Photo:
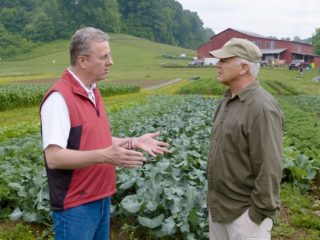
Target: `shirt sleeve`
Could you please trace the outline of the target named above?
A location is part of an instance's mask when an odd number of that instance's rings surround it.
[[[66,149],[68,140],[71,125],[70,123],[70,119],[68,110],[67,105],[61,93],[57,92],[52,92],[48,97],[43,104],[41,110],[42,137],[43,143],[43,149],[45,149],[50,145],[57,145]]]
[[[265,217],[273,217],[280,204],[279,195],[282,172],[282,168],[281,164],[282,160],[282,147],[283,135],[282,126],[283,122],[282,115],[280,112],[272,110],[263,110],[256,120],[249,138],[250,154],[255,180],[254,188],[251,195],[252,203],[251,207],[249,209],[249,215],[252,220],[258,224],[260,224]]]

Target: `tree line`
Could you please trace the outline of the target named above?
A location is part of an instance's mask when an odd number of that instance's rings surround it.
[[[314,46],[314,52],[316,55],[320,55],[320,28],[317,28],[316,27],[315,32],[312,36],[312,43]]]
[[[43,42],[47,42],[58,39],[69,39],[76,29],[86,26],[90,26],[102,29],[107,32],[120,33],[125,33],[163,43],[194,49],[207,41],[214,33],[211,29],[203,27],[203,23],[196,12],[183,9],[181,4],[174,0],[65,0],[0,0],[0,58],[9,58],[17,54],[29,52],[36,44]]]

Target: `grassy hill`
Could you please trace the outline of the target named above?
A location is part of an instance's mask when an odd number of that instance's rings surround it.
[[[108,81],[118,81],[140,85],[141,82],[158,82],[171,80],[179,78],[183,79],[187,79],[194,76],[198,76],[202,79],[215,79],[215,70],[211,68],[162,68],[160,64],[169,64],[186,65],[191,60],[184,60],[163,58],[162,55],[174,55],[179,56],[181,53],[185,53],[189,59],[195,56],[196,52],[193,50],[157,43],[144,39],[122,34],[110,34],[110,42],[114,64],[112,67],[108,77]],[[2,59],[0,62],[0,83],[7,83],[25,80],[55,80],[60,76],[64,68],[69,66],[69,40],[59,40],[49,43],[40,45],[30,53],[25,55],[17,56],[14,61],[6,61]],[[303,93],[314,94],[320,94],[318,84],[310,81],[319,72],[315,71],[310,71],[305,73],[303,79],[298,81],[294,79],[298,75],[298,71],[290,71],[285,68],[279,70],[262,68],[259,75],[259,79],[267,89],[274,94],[292,94],[291,90],[296,89]],[[192,84],[199,85],[198,81]],[[290,89],[284,90],[288,85]],[[278,83],[283,82],[282,87]]]
[[[110,34],[111,39],[110,42],[114,64],[109,75],[109,80],[113,81],[124,80],[140,81],[141,80],[169,80],[179,78],[187,78],[194,75],[202,74],[202,77],[207,77],[211,74],[208,71],[196,69],[178,69],[162,68],[159,64],[171,63],[186,64],[191,60],[181,60],[167,59],[160,56],[167,54],[178,55],[185,53],[190,58],[195,56],[196,51],[177,47],[158,43],[124,34]],[[15,61],[0,61],[0,83],[24,80],[36,80],[55,79],[59,77],[64,68],[69,66],[69,40],[59,40],[51,43],[44,44],[34,49],[30,54],[17,56]]]

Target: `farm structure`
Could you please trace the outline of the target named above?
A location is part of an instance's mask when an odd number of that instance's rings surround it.
[[[211,37],[210,41],[197,48],[197,58],[202,59],[210,57],[209,52],[210,51],[221,48],[226,42],[235,37],[238,38],[248,39],[254,43],[260,48],[263,55],[262,57],[262,61],[271,62],[275,62],[283,65],[288,64],[295,59],[301,59],[308,63],[312,64],[318,67],[320,66],[320,56],[313,54],[313,45],[305,43],[298,42],[286,40],[280,40],[267,37],[255,33],[229,28]]]

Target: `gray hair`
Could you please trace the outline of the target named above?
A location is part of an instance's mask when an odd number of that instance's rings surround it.
[[[78,56],[82,54],[87,54],[89,53],[91,44],[93,41],[100,42],[108,41],[110,36],[106,33],[98,29],[90,27],[87,27],[77,30],[73,36],[72,35],[70,46],[70,60],[71,66],[75,66]]]
[[[248,65],[250,74],[256,79],[259,72],[260,66],[260,64],[258,63],[250,62],[244,59],[240,58],[238,59],[240,59],[239,64],[246,64]]]

